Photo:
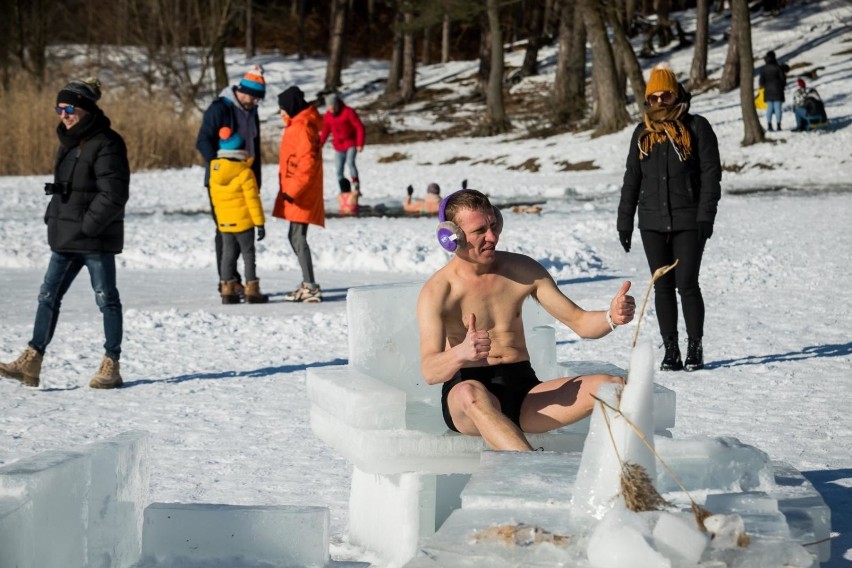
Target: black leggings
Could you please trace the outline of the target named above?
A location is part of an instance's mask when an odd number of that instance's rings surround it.
[[[672,264],[676,258],[679,261],[677,267],[655,282],[655,304],[661,335],[664,337],[676,335],[678,316],[675,289],[680,293],[683,313],[689,339],[702,339],[705,313],[704,303],[699,283],[699,273],[705,242],[698,238],[698,230],[691,230],[668,233],[646,230],[641,230],[641,236],[643,245],[652,275],[660,267]]]

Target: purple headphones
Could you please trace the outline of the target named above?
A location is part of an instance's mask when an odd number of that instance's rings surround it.
[[[440,203],[438,212],[439,224],[437,228],[436,235],[439,243],[442,248],[449,252],[454,252],[460,247],[464,247],[466,243],[466,239],[464,231],[455,223],[447,220],[445,211],[450,199],[456,195],[466,191],[471,191],[467,187],[447,195]],[[498,234],[502,231],[503,223],[503,219],[502,215],[497,207],[493,207],[497,225],[496,231]]]

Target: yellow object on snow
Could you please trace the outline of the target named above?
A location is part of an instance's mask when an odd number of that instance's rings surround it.
[[[764,97],[764,88],[759,88],[754,100],[756,110],[766,110],[766,103]]]

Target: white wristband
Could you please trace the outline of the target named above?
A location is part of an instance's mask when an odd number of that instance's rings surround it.
[[[611,316],[611,312],[608,308],[605,315],[607,324],[610,326],[611,331],[614,331],[617,326],[613,321]]]

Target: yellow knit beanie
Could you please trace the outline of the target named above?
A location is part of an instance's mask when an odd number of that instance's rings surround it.
[[[646,85],[646,90],[645,94],[646,98],[652,93],[661,92],[669,92],[676,96],[679,91],[677,78],[668,63],[660,63],[653,68],[650,74],[649,79]]]

